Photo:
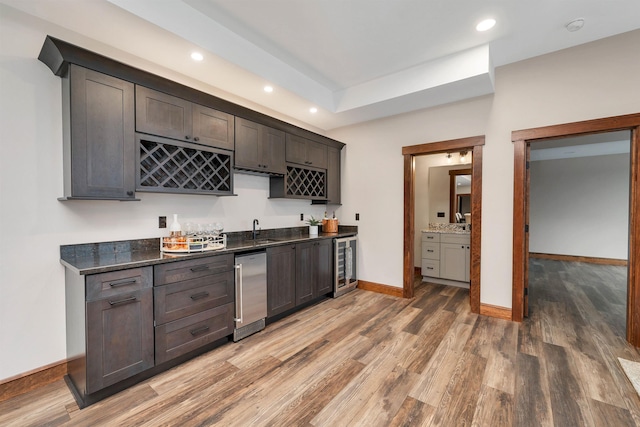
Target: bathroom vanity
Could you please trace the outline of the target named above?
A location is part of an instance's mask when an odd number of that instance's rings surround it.
[[[470,231],[459,228],[443,228],[433,229],[422,230],[421,247],[421,270],[424,281],[468,288],[470,284]]]

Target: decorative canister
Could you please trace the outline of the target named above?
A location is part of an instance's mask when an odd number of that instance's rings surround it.
[[[328,219],[324,218],[322,224],[322,231],[325,233],[337,233],[338,231],[338,219],[334,218],[332,219]]]

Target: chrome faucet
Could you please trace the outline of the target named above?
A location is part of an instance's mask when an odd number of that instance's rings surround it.
[[[256,230],[256,226],[260,225],[258,219],[254,219],[253,222],[253,229],[252,233],[253,237],[253,240],[256,240],[256,236],[260,234],[260,229]]]

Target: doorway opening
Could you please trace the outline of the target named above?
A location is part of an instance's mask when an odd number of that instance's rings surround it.
[[[471,216],[474,222],[471,228],[470,307],[472,313],[480,313],[480,266],[481,244],[482,180],[482,151],[485,141],[485,136],[472,137],[403,147],[402,152],[404,159],[404,250],[403,273],[403,297],[412,298],[414,294],[415,227],[415,157],[423,155],[453,152],[458,151],[472,151],[471,181]]]
[[[528,169],[531,145],[553,139],[568,137],[589,135],[615,131],[630,131],[631,149],[629,200],[629,220],[627,286],[627,312],[626,329],[627,341],[636,346],[640,346],[640,283],[640,193],[640,113],[630,115],[620,116],[518,131],[512,132],[512,140],[514,144],[514,207],[513,230],[513,277],[512,300],[512,321],[522,321],[527,309],[529,258],[529,190]]]

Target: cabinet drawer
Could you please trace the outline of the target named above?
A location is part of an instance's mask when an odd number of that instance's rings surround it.
[[[154,287],[155,307],[155,316],[156,324],[162,324],[204,311],[234,301],[234,271],[225,272],[181,282]]]
[[[421,274],[424,276],[436,277],[436,278],[440,277],[440,263],[438,260],[434,260],[422,259],[421,264]]]
[[[461,244],[468,245],[470,242],[470,234],[449,234],[445,233],[441,235],[441,243]]]
[[[141,268],[136,268],[86,276],[86,301],[92,301],[118,295],[151,287],[153,282],[152,267],[143,267]]]
[[[155,360],[157,365],[196,349],[233,333],[233,324],[234,304],[230,303],[212,309],[155,327]]]
[[[422,232],[422,242],[440,242],[440,233],[426,232]]]
[[[426,242],[422,241],[422,253],[421,258],[424,259],[439,260],[440,256],[440,244],[436,242]]]
[[[182,261],[159,265],[154,266],[154,273],[155,277],[154,284],[155,286],[178,282],[208,276],[227,271],[233,270],[234,258],[233,254],[220,255],[202,258],[186,261]]]

